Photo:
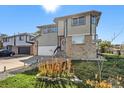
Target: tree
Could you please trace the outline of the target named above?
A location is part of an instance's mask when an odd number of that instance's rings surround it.
[[[37,31],[34,33],[32,34],[36,36],[41,34],[41,31]]]
[[[110,52],[110,47],[112,46],[110,41],[104,40],[106,41],[101,41],[99,44],[100,49],[101,53],[105,53]]]
[[[0,49],[3,48],[3,45],[1,41],[0,42]]]
[[[3,48],[2,39],[3,38],[8,36],[5,34],[0,34],[0,49]]]

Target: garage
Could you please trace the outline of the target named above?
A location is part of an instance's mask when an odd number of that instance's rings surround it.
[[[18,47],[18,54],[30,54],[30,47]]]
[[[54,52],[54,50],[55,50],[57,46],[39,46],[38,49],[38,55],[45,56],[52,56]]]

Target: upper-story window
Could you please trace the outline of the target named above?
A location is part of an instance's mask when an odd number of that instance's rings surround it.
[[[57,32],[57,27],[54,27],[52,28],[51,29],[52,32]]]
[[[75,25],[78,25],[78,18],[73,18],[73,23],[71,24]]]
[[[79,17],[79,24],[81,25],[85,25],[86,24],[86,20],[85,17]]]
[[[11,41],[10,40],[10,38],[7,38],[7,42]]]
[[[32,40],[32,36],[29,36],[29,40]]]
[[[51,27],[49,28],[45,28],[43,31],[44,34],[55,32],[57,32],[57,28],[55,27]]]
[[[92,16],[92,24],[96,24],[96,16]]]
[[[3,42],[7,42],[7,38],[5,38],[4,37]]]
[[[24,36],[19,36],[19,40],[22,41],[24,40]]]
[[[83,15],[82,17],[74,18],[72,20],[72,25],[74,26],[81,25],[85,25],[86,23],[86,19]]]
[[[83,44],[84,42],[84,35],[75,35],[77,36],[72,36],[72,44]]]

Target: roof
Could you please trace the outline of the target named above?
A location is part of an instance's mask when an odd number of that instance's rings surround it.
[[[20,34],[10,36],[4,37],[2,38],[9,38],[17,36],[25,36],[26,35],[34,37],[33,36],[33,35],[29,33],[18,33]]]

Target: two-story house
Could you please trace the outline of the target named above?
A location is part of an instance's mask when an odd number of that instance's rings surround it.
[[[31,41],[31,40],[33,37],[33,35],[26,33],[21,33],[21,34],[10,36],[4,37],[2,40],[4,48],[14,51],[16,54],[33,54],[32,44],[33,44]]]
[[[67,56],[73,59],[95,59],[96,57],[96,39],[97,38],[96,29],[97,25],[98,25],[101,13],[102,12],[94,11],[87,11],[89,12],[84,12],[76,14],[64,16],[62,17],[58,17],[54,19],[54,22],[57,24],[58,28],[58,46],[61,46],[61,51],[64,51],[66,55]]]
[[[101,13],[102,12],[96,11],[86,11],[88,12],[84,12],[76,14],[59,17],[55,18],[54,20],[55,24],[39,26],[37,27],[39,28],[41,33],[39,37],[35,39],[38,41],[38,55],[52,55],[54,51],[55,53],[56,47],[59,47],[59,52],[63,52],[64,55],[73,59],[96,59],[97,55],[97,51],[96,40],[97,39],[96,28],[98,25]]]
[[[55,24],[51,24],[47,25],[37,26],[38,29],[40,33],[41,34],[34,39],[37,41],[34,41],[38,43],[38,48],[37,46],[38,50],[37,54],[43,56],[52,56],[55,49],[56,49],[57,45],[57,25]]]

